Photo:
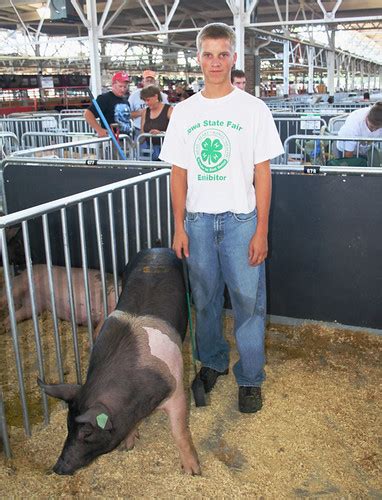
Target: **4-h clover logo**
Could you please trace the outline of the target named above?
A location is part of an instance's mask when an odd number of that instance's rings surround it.
[[[214,139],[212,142],[211,139],[207,137],[203,142],[202,145],[201,158],[202,156],[203,161],[207,161],[209,164],[218,162],[222,156],[220,152],[223,148],[222,142],[218,139]]]
[[[196,160],[200,168],[205,172],[212,173],[222,169],[227,165],[230,155],[231,150],[230,143],[227,136],[221,131],[217,129],[206,129],[196,139],[194,145],[194,152]]]

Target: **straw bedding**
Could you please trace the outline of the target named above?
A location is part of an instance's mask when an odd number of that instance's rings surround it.
[[[29,376],[26,389],[34,423],[33,436],[28,440],[24,435],[17,396],[13,356],[9,335],[0,335],[1,381],[4,390],[14,458],[0,463],[1,496],[73,497],[182,498],[272,498],[328,497],[382,498],[381,449],[381,355],[382,339],[377,336],[312,325],[293,327],[270,325],[267,330],[267,379],[263,387],[264,407],[257,415],[241,415],[237,409],[237,388],[231,370],[228,376],[220,378],[209,399],[208,408],[196,408],[190,396],[190,426],[202,466],[202,477],[189,477],[182,474],[176,447],[171,436],[166,416],[158,411],[141,424],[140,431],[141,437],[135,449],[128,452],[115,451],[99,458],[87,468],[79,471],[72,477],[62,477],[48,472],[60,453],[66,434],[66,411],[56,402],[49,426],[42,426],[40,395],[35,383],[37,371],[35,358],[28,354],[33,351],[33,337],[30,320],[20,324],[20,342],[25,368]],[[46,313],[41,320],[48,381],[57,381],[50,316]],[[69,324],[60,322],[67,381],[75,381]],[[187,340],[184,346],[185,384],[189,387],[193,373],[190,364],[190,346]],[[232,335],[232,320],[228,315],[225,319],[225,331],[232,348],[231,367],[237,358]],[[79,331],[84,369],[87,356],[87,331],[83,327]]]

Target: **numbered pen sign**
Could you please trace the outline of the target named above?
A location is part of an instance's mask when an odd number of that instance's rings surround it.
[[[320,131],[321,126],[320,115],[321,114],[311,113],[304,113],[302,114],[301,115],[301,130],[311,130]]]
[[[320,172],[320,167],[318,166],[306,166],[308,165],[304,166],[304,173],[307,174],[319,174]]]

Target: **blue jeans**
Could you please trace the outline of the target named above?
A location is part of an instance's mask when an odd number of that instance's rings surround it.
[[[265,273],[265,263],[255,267],[248,264],[248,249],[250,241],[256,230],[258,214],[254,211],[248,214],[236,214],[229,212],[218,214],[196,213],[186,213],[185,228],[189,238],[189,248],[190,254],[188,261],[190,280],[196,312],[196,335],[198,350],[198,358],[203,365],[221,372],[229,366],[229,346],[222,334],[222,314],[224,299],[224,284],[228,287],[234,315],[236,343],[240,358],[233,369],[237,384],[243,386],[260,386],[265,378],[264,371],[265,356],[264,349],[264,341],[266,306]]]
[[[150,149],[150,142],[148,141],[144,141],[140,146],[140,159],[142,160],[153,161],[159,161],[159,156],[161,149],[161,145],[157,144],[152,144]]]

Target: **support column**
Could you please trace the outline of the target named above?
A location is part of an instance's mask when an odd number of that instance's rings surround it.
[[[368,67],[368,74],[367,76],[368,86],[367,90],[370,91],[371,89],[371,65],[369,62]]]
[[[330,34],[330,48],[327,52],[327,87],[329,95],[330,96],[334,97],[335,91],[335,87],[334,83],[335,77],[335,34],[333,30]]]
[[[288,97],[289,95],[289,42],[290,41],[286,40],[283,43],[283,93],[284,97]]]
[[[101,74],[100,67],[99,44],[98,22],[97,20],[96,1],[94,0],[86,0],[87,14],[89,25],[88,29],[89,41],[90,68],[91,72],[91,91],[95,97],[101,93]]]
[[[350,88],[349,87],[349,82],[350,64],[350,59],[348,58],[344,61],[345,65],[345,91],[348,92],[349,92]]]
[[[361,61],[360,66],[360,80],[361,90],[364,90],[364,63],[365,62]]]
[[[260,90],[261,76],[261,59],[258,53],[255,50],[254,63],[254,94],[255,96],[260,98],[261,94]]]
[[[337,55],[336,57],[335,55],[335,77],[337,82],[336,85],[336,89],[339,91],[341,87],[341,79],[340,81],[341,75],[342,63],[342,59],[341,55]]]
[[[236,37],[236,49],[237,57],[236,68],[245,71],[245,45],[244,41],[245,35],[245,30],[244,26],[245,16],[244,0],[236,0],[236,8],[234,14],[234,25]]]
[[[260,86],[261,80],[261,64],[260,49],[265,47],[270,44],[271,40],[271,37],[269,36],[266,41],[261,43],[256,46],[255,45],[254,54],[254,94],[257,98],[261,96]],[[253,38],[254,42],[255,44],[255,40]]]
[[[378,88],[377,83],[377,79],[378,67],[376,64],[374,67],[374,88],[376,89]]]
[[[350,90],[354,91],[355,89],[355,81],[356,65],[356,61],[353,59],[351,62],[351,88]]]
[[[308,53],[307,51],[308,59],[308,94],[310,95],[314,93],[314,55],[315,51],[314,47],[308,47]]]

